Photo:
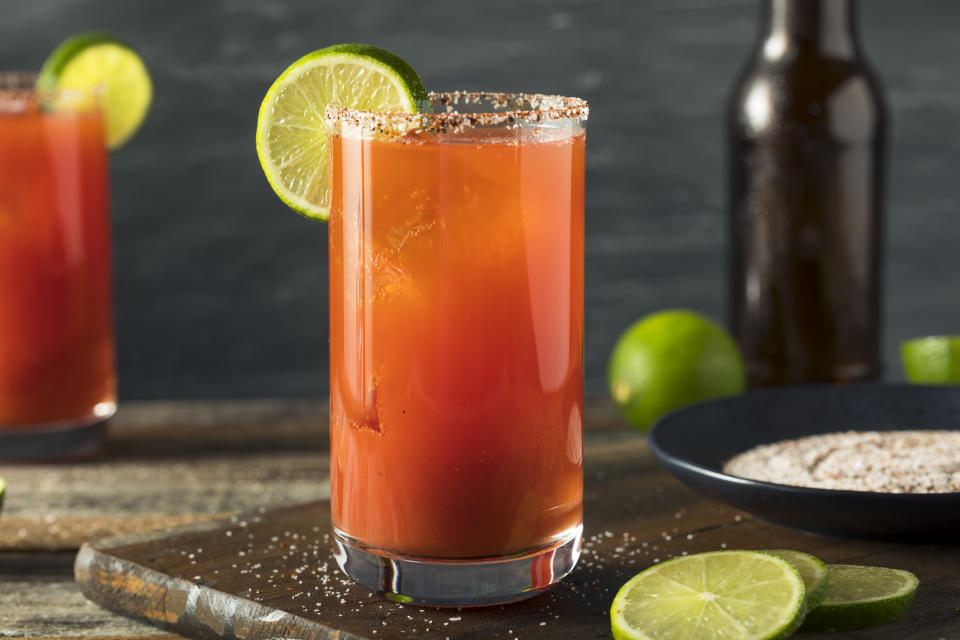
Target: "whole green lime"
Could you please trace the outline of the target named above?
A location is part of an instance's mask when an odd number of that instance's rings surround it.
[[[694,402],[740,393],[745,390],[745,371],[743,358],[737,345],[727,332],[709,319],[695,312],[683,310],[664,310],[643,317],[628,328],[615,345],[608,366],[608,383],[610,392],[624,417],[637,428],[644,431],[660,416]]]
[[[943,335],[916,338],[901,343],[901,356],[906,376],[909,381],[916,384],[960,384],[960,336]]]

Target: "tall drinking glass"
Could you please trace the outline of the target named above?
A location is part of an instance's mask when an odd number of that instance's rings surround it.
[[[107,156],[99,98],[95,92],[34,90],[35,76],[19,73],[0,73],[0,459],[47,458],[81,454],[98,446],[101,423],[115,411],[115,359],[108,204]]]
[[[580,99],[535,95],[453,93],[433,95],[441,114],[366,113],[329,106],[331,192],[330,255],[331,502],[338,563],[358,583],[398,601],[451,606],[503,603],[534,596],[572,571],[581,549],[582,501],[584,166],[586,103]]]

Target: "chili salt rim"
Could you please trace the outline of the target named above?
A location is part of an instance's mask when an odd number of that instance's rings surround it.
[[[85,103],[79,102],[91,96],[97,99],[102,95],[102,88],[98,86],[94,89],[58,88],[37,88],[38,73],[26,71],[0,71],[0,115],[7,114],[15,115],[23,112],[34,106],[47,103],[55,99],[73,101],[74,109]]]
[[[37,92],[35,87],[38,74],[24,71],[11,71],[9,72],[0,72],[0,114],[18,113],[23,111],[31,104],[37,102]]]
[[[34,72],[24,71],[0,71],[0,91],[13,91],[34,90],[37,81],[38,74]]]
[[[587,120],[589,115],[589,104],[581,98],[543,94],[477,91],[454,91],[450,92],[431,92],[429,96],[432,103],[443,107],[446,111],[434,113],[376,112],[347,108],[332,104],[325,108],[325,119],[328,126],[345,125],[363,132],[385,135],[402,135],[413,132],[443,134],[479,127],[507,127],[570,119]],[[474,113],[462,113],[456,110],[456,105],[489,103],[493,108],[503,108],[508,110]]]

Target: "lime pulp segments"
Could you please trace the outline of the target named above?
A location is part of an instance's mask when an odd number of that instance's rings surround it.
[[[912,604],[919,582],[917,576],[905,570],[849,565],[828,565],[829,585],[827,597],[819,607],[809,613],[803,625],[803,630],[820,631],[841,631],[858,629],[892,622],[904,614]]]
[[[771,554],[753,551],[718,551],[678,557],[653,566],[628,581],[617,593],[610,611],[613,636],[618,640],[768,640],[788,637],[801,624],[805,613],[805,589],[801,576],[790,563]]]
[[[348,108],[371,111],[416,113],[429,111],[431,107],[429,97],[416,73],[409,64],[390,52],[369,45],[345,44],[336,45],[310,53],[291,64],[270,87],[260,107],[256,136],[256,148],[267,180],[280,198],[294,210],[309,218],[325,220],[329,217],[329,174],[325,109],[328,104],[335,104]]]
[[[775,555],[789,562],[796,568],[804,582],[806,593],[806,610],[811,611],[820,605],[826,597],[828,592],[828,572],[827,565],[818,558],[810,554],[798,551],[785,549],[772,549],[763,551]]]
[[[151,78],[143,61],[131,46],[108,33],[97,32],[80,34],[67,39],[52,52],[42,67],[38,77],[38,88],[42,90],[56,90],[102,91],[101,103],[105,113],[107,146],[112,150],[120,147],[133,136],[144,120],[151,104],[153,91]]]

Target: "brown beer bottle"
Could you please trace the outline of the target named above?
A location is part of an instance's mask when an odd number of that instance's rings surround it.
[[[762,0],[761,35],[749,61],[736,84],[727,115],[729,200],[728,221],[729,258],[728,307],[732,331],[743,349],[751,387],[796,383],[860,381],[878,378],[881,372],[879,318],[883,182],[886,118],[879,84],[863,57],[855,28],[855,0]]]

